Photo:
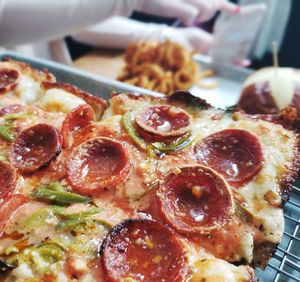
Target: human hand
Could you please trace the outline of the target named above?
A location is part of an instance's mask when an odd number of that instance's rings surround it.
[[[165,25],[157,24],[147,24],[123,17],[113,17],[96,25],[82,32],[73,35],[74,39],[80,42],[94,46],[99,46],[113,48],[126,48],[131,44],[140,41],[148,41],[161,42],[167,40],[176,42],[182,45],[190,51],[198,50],[202,53],[206,53],[211,49],[212,41],[212,35],[205,31],[195,27],[179,28],[169,27]]]
[[[213,42],[213,35],[201,29],[193,27],[188,27],[186,28],[170,28],[163,31],[163,34],[165,38],[171,41],[176,42],[182,45],[191,51],[196,50],[197,50],[204,54],[208,53],[211,47]]]
[[[230,13],[238,12],[239,9],[237,5],[231,3],[226,0],[171,0],[173,1],[165,0],[141,0],[139,4],[138,9],[142,11],[147,13],[152,14],[159,16],[170,17],[176,17],[180,19],[184,24],[189,25],[193,24],[195,21],[200,22],[206,21],[213,17],[216,12],[220,10],[223,11],[232,12]]]
[[[186,0],[184,1],[188,3],[195,6],[198,10],[198,14],[196,19],[194,20],[197,22],[205,22],[209,20],[214,16],[217,11],[223,11],[229,13],[238,13],[240,9],[239,6],[236,5],[226,0],[208,0],[210,1],[204,0]]]

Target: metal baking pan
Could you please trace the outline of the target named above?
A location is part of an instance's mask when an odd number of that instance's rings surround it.
[[[111,91],[127,92],[136,93],[143,93],[157,96],[158,95],[162,95],[156,92],[144,89],[104,77],[100,76],[84,71],[51,61],[43,59],[24,56],[15,52],[0,52],[0,61],[7,57],[17,60],[25,62],[31,64],[35,68],[42,70],[46,68],[52,73],[53,73],[58,81],[72,84],[90,93],[103,98],[109,99]]]
[[[234,66],[218,64],[212,61],[211,57],[210,57],[197,54],[192,57],[199,65],[201,70],[212,70],[215,72],[215,76],[205,80],[207,82],[216,84],[216,86],[209,89],[202,88],[196,85],[192,86],[190,90],[192,94],[204,99],[209,103],[215,107],[224,109],[233,105],[237,104],[239,99],[243,83],[248,76],[253,72],[253,70]]]
[[[285,223],[285,230],[283,240],[279,245],[275,254],[264,271],[256,269],[257,275],[261,281],[277,281],[300,281],[300,187],[300,181],[297,181],[293,189],[291,198],[284,208]],[[4,52],[0,54],[0,60],[7,57],[29,63],[38,69],[47,69],[55,75],[58,81],[67,82],[73,84],[86,91],[103,98],[108,99],[112,91],[121,91],[135,93],[144,93],[157,96],[159,93],[132,86],[127,84],[99,76],[57,63],[42,59],[25,57],[13,52]],[[210,62],[202,58],[196,58],[203,69],[212,69],[216,70],[217,75],[215,79],[218,84],[218,90],[204,90],[192,88],[191,91],[201,97],[206,99],[215,106],[225,107],[236,103],[244,80],[252,71],[230,67],[214,65]],[[222,95],[217,97],[218,101],[215,101],[217,95]]]

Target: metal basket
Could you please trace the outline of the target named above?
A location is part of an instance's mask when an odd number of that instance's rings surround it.
[[[300,188],[298,188],[300,183],[296,182],[296,186],[293,186],[292,191],[292,195],[290,199],[286,204],[284,208],[285,228],[283,239],[279,245],[276,252],[265,270],[256,269],[256,273],[261,281],[272,281],[277,282],[282,281],[286,282],[287,281],[300,281]]]

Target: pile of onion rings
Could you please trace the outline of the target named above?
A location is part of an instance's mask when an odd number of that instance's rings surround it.
[[[177,43],[167,41],[162,43],[150,42],[143,42],[135,43],[129,46],[128,47],[125,54],[125,60],[126,64],[119,75],[117,79],[124,82],[137,86],[162,93],[166,94],[170,94],[176,90],[188,90],[192,85],[197,84],[201,87],[208,88],[215,87],[215,85],[199,82],[204,78],[215,75],[212,70],[200,71],[200,66],[192,58],[193,52],[189,52],[183,47]]]

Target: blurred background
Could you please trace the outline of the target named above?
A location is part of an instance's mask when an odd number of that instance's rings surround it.
[[[272,65],[273,60],[272,49],[272,42],[276,41],[279,47],[278,55],[280,64],[282,66],[298,68],[300,67],[300,58],[299,54],[300,48],[300,40],[298,37],[299,32],[298,29],[300,22],[300,1],[296,0],[229,0],[234,3],[241,5],[246,5],[259,3],[263,3],[267,5],[267,10],[264,18],[251,47],[248,58],[252,61],[250,68],[257,69],[262,67]],[[160,17],[143,13],[134,12],[130,18],[141,22],[166,24],[173,27],[184,26],[178,18],[170,18]],[[77,42],[69,36],[66,40],[73,59],[76,59],[94,49],[94,47],[88,44]],[[215,22],[221,13],[217,12],[213,18],[204,23],[199,24],[198,26],[211,33],[213,32],[213,27]],[[232,30],[233,34],[236,30]],[[117,49],[114,45],[114,49]]]
[[[64,1],[52,0],[37,1],[33,0],[0,0],[0,51],[12,50],[26,56],[50,59],[83,70],[157,92],[169,94],[178,89],[188,90],[218,107],[226,107],[237,103],[245,80],[252,71],[279,63],[280,67],[300,68],[300,57],[298,53],[300,46],[297,30],[300,19],[300,0],[125,0],[68,0]]]
[[[294,0],[271,0],[263,1],[257,0],[253,1],[246,0],[242,1],[231,1],[237,3],[258,3],[265,2],[268,6],[267,16],[263,21],[261,30],[253,47],[253,61],[252,68],[259,68],[265,66],[272,65],[272,56],[271,41],[277,41],[279,45],[279,57],[280,65],[283,66],[298,68],[300,67],[300,59],[298,55],[300,48],[300,40],[298,39],[299,29],[298,31],[300,16],[300,1]]]
[[[9,1],[0,0],[0,11],[2,8],[2,17],[0,17],[0,41],[1,49],[16,50],[25,54],[49,58],[71,64],[75,60],[89,53],[98,48],[105,48],[109,50],[123,50],[132,42],[142,40],[164,40],[158,36],[166,26],[175,27],[196,27],[213,34],[214,25],[222,11],[217,6],[211,7],[208,16],[195,18],[193,22],[187,23],[176,10],[172,16],[171,3],[177,1],[170,1],[170,12],[155,11],[155,7],[142,10],[137,8],[130,12],[126,11],[131,20],[118,23],[110,22],[99,12],[99,21],[94,14],[97,6],[90,1],[67,1],[63,4],[59,4],[59,1],[37,1],[27,0],[23,1],[13,0]],[[266,10],[259,28],[251,45],[251,49],[246,57],[252,61],[251,68],[257,68],[272,64],[272,52],[271,45],[272,41],[276,41],[279,48],[279,61],[282,66],[300,67],[300,59],[298,52],[300,45],[297,30],[299,25],[300,1],[296,0],[229,0],[237,5],[266,4]],[[209,48],[200,35],[188,34],[181,40],[173,36],[165,37],[169,40],[182,41],[184,46],[185,41],[200,41],[187,46],[206,54]],[[82,9],[82,17],[90,16],[91,25],[76,14],[76,7],[74,7],[74,15],[70,22],[70,26],[64,27],[68,18],[72,17],[72,6],[82,6],[81,2],[90,2],[92,11],[85,11],[86,8]],[[47,22],[48,18],[47,14],[40,16],[42,24],[35,18],[37,14],[51,12],[51,9],[59,11],[60,18],[52,15],[55,25],[51,22]],[[246,27],[233,25],[230,32],[239,36]],[[30,16],[30,5],[32,5],[32,12],[34,16]],[[202,0],[202,2],[214,2],[215,0],[210,1]],[[199,7],[200,12],[203,7],[202,3]],[[198,1],[189,0],[190,4]],[[117,13],[110,12],[112,17]],[[101,27],[102,20],[106,23]],[[67,15],[63,13],[65,8]],[[101,5],[97,8],[101,10]],[[123,37],[128,37],[125,41]]]
[[[267,5],[267,11],[251,47],[248,58],[252,61],[250,68],[257,69],[265,66],[269,66],[273,64],[272,45],[273,40],[277,42],[279,49],[278,55],[280,64],[282,66],[298,68],[300,67],[300,58],[299,54],[300,48],[300,40],[298,37],[299,32],[298,28],[300,23],[300,1],[296,0],[229,0],[234,3],[241,5],[246,5],[259,3],[263,3]],[[143,13],[134,12],[130,18],[141,22],[167,24],[167,25],[176,27],[185,25],[177,18],[170,18],[160,17]],[[71,37],[66,37],[66,40],[73,59],[76,59],[94,49],[94,47],[88,44],[82,44]],[[213,26],[220,14],[218,11],[213,18],[204,23],[199,24],[198,26],[211,33],[213,32]],[[236,30],[232,30],[232,34],[236,32]],[[242,26],[240,30],[244,30]],[[114,49],[117,49],[114,45]]]

